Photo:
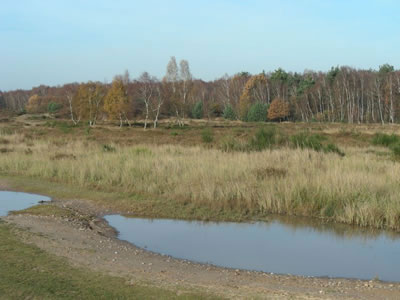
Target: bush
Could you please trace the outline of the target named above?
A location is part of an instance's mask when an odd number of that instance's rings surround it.
[[[232,136],[228,136],[222,140],[222,142],[220,146],[221,150],[225,152],[242,151],[248,150],[247,149],[248,147],[239,142]]]
[[[390,147],[390,148],[392,151],[395,157],[396,158],[400,158],[400,143],[395,143],[397,144],[392,144]]]
[[[295,148],[299,148],[303,149],[305,148],[312,149],[316,151],[321,151],[323,147],[322,144],[323,137],[317,134],[309,135],[305,133],[301,133],[296,135],[291,136],[290,141],[291,139],[292,144]]]
[[[211,143],[213,140],[213,133],[211,129],[207,128],[203,130],[201,134],[203,142],[206,143]]]
[[[237,118],[236,114],[233,108],[229,103],[225,108],[223,112],[223,116],[225,119],[232,120],[236,120]]]
[[[261,151],[267,148],[270,148],[275,144],[276,140],[276,132],[275,128],[271,127],[273,128],[262,128],[257,131],[255,135],[250,141],[249,146],[249,150]]]
[[[115,147],[112,146],[107,144],[104,144],[102,148],[104,152],[114,152],[116,151]]]
[[[325,153],[332,152],[330,153],[335,153],[341,156],[345,156],[345,153],[339,149],[337,145],[330,143],[326,145],[323,150],[324,150]]]
[[[76,127],[75,125],[64,121],[47,121],[45,124],[45,126],[53,128],[57,128],[64,133],[70,133],[74,127]]]
[[[375,145],[379,145],[383,146],[388,147],[392,145],[400,143],[400,137],[396,135],[392,134],[391,135],[380,133],[376,133],[378,134],[375,134],[372,140],[372,144]]]
[[[250,107],[248,114],[247,119],[246,121],[251,122],[265,122],[267,118],[268,106],[265,104],[259,102],[254,104]]]
[[[197,101],[193,108],[192,113],[192,117],[195,119],[199,119],[203,118],[203,104],[200,100],[198,103]]]
[[[394,134],[389,135],[381,133],[377,133],[373,138],[372,143],[374,145],[378,145],[388,147],[392,152],[396,159],[400,157],[400,137]]]
[[[48,105],[48,112],[50,113],[54,113],[61,109],[62,107],[62,105],[58,103],[52,102],[51,101]]]
[[[325,145],[323,143],[326,139],[326,137],[316,134],[308,135],[310,134],[303,133],[299,133],[301,134],[293,135],[290,139],[292,144],[295,148],[299,148],[304,149],[304,148],[311,149],[318,152],[322,151],[325,153],[335,153],[341,156],[345,156],[344,152],[340,150],[338,146],[332,143],[329,143]]]

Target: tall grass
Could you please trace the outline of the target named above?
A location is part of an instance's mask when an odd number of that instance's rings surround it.
[[[376,133],[373,138],[372,140],[372,144],[374,145],[378,145],[388,147],[392,152],[395,158],[398,159],[400,158],[400,137],[396,135],[392,134],[390,135],[382,133]]]
[[[189,203],[197,207],[227,212],[238,211],[250,215],[273,213],[319,217],[326,218],[339,222],[400,230],[400,187],[399,183],[400,165],[388,160],[378,159],[374,153],[362,152],[357,148],[346,148],[346,157],[342,158],[335,154],[315,151],[307,148],[285,148],[251,152],[225,152],[215,149],[206,149],[202,147],[185,147],[169,145],[159,146],[144,145],[131,147],[126,146],[108,145],[114,151],[105,151],[105,147],[94,142],[55,140],[46,141],[28,140],[20,135],[0,136],[7,141],[3,146],[14,150],[0,155],[0,173],[28,176],[107,191],[121,191],[129,193],[139,193],[167,201],[183,205]],[[27,142],[31,152],[26,154]]]

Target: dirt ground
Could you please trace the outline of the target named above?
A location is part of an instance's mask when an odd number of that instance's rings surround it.
[[[133,285],[137,283],[157,286],[185,293],[185,291],[201,291],[229,298],[294,299],[400,299],[400,284],[376,281],[366,281],[342,279],[316,278],[285,275],[279,275],[230,269],[195,263],[154,253],[138,248],[131,244],[117,239],[116,233],[104,220],[102,216],[112,212],[102,210],[90,202],[79,200],[60,200],[54,199],[51,204],[74,211],[76,215],[84,218],[64,218],[52,216],[12,215],[5,218],[6,223],[15,224],[15,232],[24,242],[35,245],[48,252],[68,259],[72,265],[82,267],[112,275],[126,278],[127,284]],[[0,183],[0,189],[7,189],[4,183]]]

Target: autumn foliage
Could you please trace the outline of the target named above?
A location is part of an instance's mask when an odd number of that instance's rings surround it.
[[[129,104],[128,98],[126,92],[123,82],[120,78],[115,78],[110,89],[107,94],[104,101],[104,109],[110,119],[120,119],[120,126],[122,126],[122,120],[124,116],[125,118],[125,113]]]
[[[250,77],[245,86],[242,94],[239,101],[239,115],[242,120],[247,121],[248,114],[250,109],[251,105],[257,102],[261,103],[265,103],[267,100],[267,94],[266,89],[267,79],[264,73]]]
[[[285,119],[289,116],[289,104],[285,101],[281,99],[277,98],[278,99],[275,99],[271,102],[270,107],[268,111],[268,119],[272,120],[281,121]]]

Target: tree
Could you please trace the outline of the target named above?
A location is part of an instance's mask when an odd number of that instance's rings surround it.
[[[286,92],[285,94],[286,89],[286,85],[288,81],[290,75],[281,68],[279,68],[273,72],[270,77],[271,82],[274,83],[276,91],[277,96],[283,99],[287,98],[286,97]]]
[[[169,96],[170,101],[175,111],[177,122],[179,126],[183,126],[184,124],[185,113],[187,108],[187,102],[193,83],[188,61],[184,60],[181,60],[179,70],[175,57],[171,57],[171,58],[167,66],[167,71],[163,81],[168,84]]]
[[[144,72],[139,78],[138,80],[140,85],[139,90],[139,95],[142,101],[144,102],[145,106],[145,116],[144,129],[146,130],[150,112],[152,104],[152,101],[155,96],[156,88],[156,83],[157,79],[156,78],[151,76],[146,72]]]
[[[75,126],[76,125],[79,123],[80,119],[77,119],[76,112],[74,111],[73,100],[74,100],[74,96],[76,92],[78,84],[68,84],[63,87],[65,98],[67,99],[68,105],[71,120]]]
[[[232,120],[236,120],[237,119],[236,114],[233,108],[229,103],[225,108],[223,112],[223,117],[226,119]]]
[[[35,113],[39,112],[40,106],[41,105],[40,100],[40,98],[36,93],[29,98],[25,108],[28,113]]]
[[[160,109],[164,102],[164,93],[163,95],[164,89],[163,90],[164,85],[162,84],[158,84],[156,88],[156,95],[155,100],[156,98],[155,104],[153,107],[153,112],[155,113],[154,122],[153,120],[154,128],[156,128],[157,127],[159,115],[160,115]]]
[[[272,101],[270,106],[268,110],[268,119],[273,120],[277,120],[281,121],[285,119],[289,116],[289,104],[285,101],[281,99],[277,98]]]
[[[125,89],[123,82],[121,78],[116,77],[113,81],[112,85],[105,98],[104,105],[104,109],[110,119],[120,119],[120,127],[122,127],[123,121],[123,116],[125,116],[125,113],[129,104]]]
[[[192,113],[192,117],[196,119],[200,119],[203,118],[203,103],[201,101],[197,101],[199,102],[196,102],[193,108]]]
[[[251,105],[255,103],[261,103],[268,104],[268,94],[267,79],[265,73],[261,73],[261,74],[253,76],[248,80],[239,101],[239,110],[240,118],[244,121],[246,121],[248,116]]]
[[[181,60],[180,63],[180,80],[181,78],[180,87],[180,91],[181,93],[180,98],[177,104],[180,108],[180,115],[182,119],[181,124],[182,125],[183,125],[185,117],[185,112],[187,108],[187,104],[188,96],[193,84],[192,81],[192,75],[190,71],[189,64],[187,60]]]
[[[102,108],[105,94],[106,93],[105,88],[101,83],[97,82],[88,82],[88,83],[80,85],[77,92],[74,96],[72,101],[72,105],[78,115],[78,120],[82,119],[87,120],[90,126],[94,126],[96,123]],[[73,119],[73,114],[71,109],[72,117]]]
[[[267,104],[263,103],[257,102],[250,107],[248,114],[247,121],[250,122],[265,122],[267,118],[267,114],[268,108]]]

